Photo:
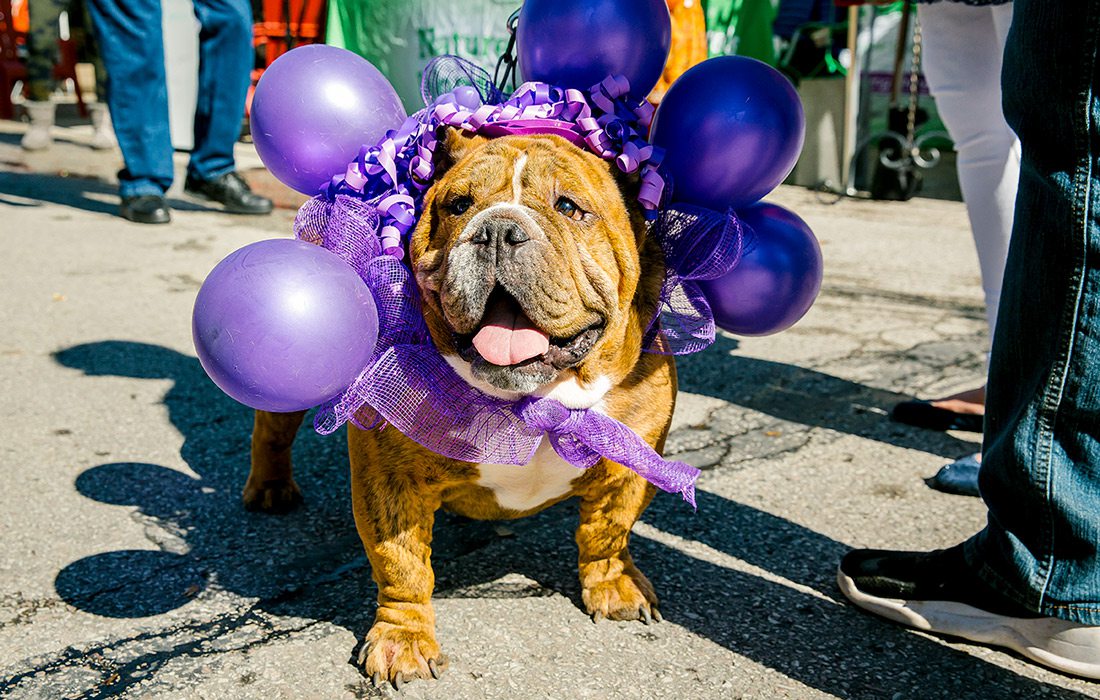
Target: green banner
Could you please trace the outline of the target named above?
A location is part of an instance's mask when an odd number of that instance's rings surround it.
[[[506,24],[509,15],[521,5],[520,0],[329,0],[326,43],[348,49],[368,59],[390,80],[410,112],[423,107],[419,85],[423,69],[434,56],[453,54],[468,59],[492,73],[498,58],[507,47],[508,35]]]
[[[772,27],[776,12],[771,0],[707,0],[704,4],[707,26],[709,56],[737,54],[752,57],[772,65],[776,63],[772,33]]]

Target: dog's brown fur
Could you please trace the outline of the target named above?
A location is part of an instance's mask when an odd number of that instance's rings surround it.
[[[533,268],[521,270],[529,287],[513,293],[531,319],[552,337],[570,338],[601,317],[605,322],[602,336],[580,363],[561,372],[551,384],[572,381],[583,388],[608,379],[611,387],[599,404],[602,411],[629,426],[659,452],[663,449],[675,401],[676,371],[671,357],[640,352],[645,328],[656,307],[664,268],[659,248],[647,236],[634,200],[634,185],[618,177],[612,165],[553,136],[506,137],[490,141],[449,132],[438,168],[443,174],[426,194],[422,217],[410,240],[410,261],[421,291],[425,318],[436,346],[445,356],[456,354],[455,333],[470,333],[478,313],[462,309],[469,299],[457,298],[448,256],[473,216],[496,203],[520,199],[544,234]],[[367,676],[394,682],[437,675],[443,663],[435,633],[431,597],[435,580],[430,560],[434,513],[441,507],[475,519],[521,518],[574,495],[580,499],[580,523],[576,533],[584,605],[593,618],[646,621],[657,615],[657,597],[647,578],[635,567],[627,548],[631,528],[654,495],[654,488],[630,470],[605,460],[576,476],[568,492],[522,512],[502,507],[493,491],[478,484],[479,466],[439,456],[393,429],[363,431],[351,428],[349,432],[354,516],[378,586],[378,609],[359,659]],[[243,494],[246,507],[280,511],[296,504],[300,496],[291,474],[290,447],[303,415],[258,413],[254,429],[252,470]],[[592,215],[584,221],[573,221],[554,208],[564,193]],[[447,209],[455,196],[469,197],[475,204],[462,214]]]

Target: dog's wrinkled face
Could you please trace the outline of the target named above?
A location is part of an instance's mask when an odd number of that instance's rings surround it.
[[[529,394],[571,369],[580,373],[619,355],[623,345],[639,344],[628,331],[631,305],[639,280],[642,219],[633,215],[608,163],[555,136],[480,138],[449,131],[444,139],[443,174],[426,194],[423,214],[411,240],[410,257],[423,298],[426,322],[438,347],[445,354],[455,353],[470,365],[472,376],[509,393]],[[614,373],[614,368],[604,367],[598,371]]]

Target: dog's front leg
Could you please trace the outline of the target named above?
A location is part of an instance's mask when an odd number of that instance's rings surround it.
[[[302,411],[291,413],[273,413],[256,410],[251,445],[251,470],[242,494],[243,503],[247,509],[271,512],[283,512],[293,509],[301,500],[301,493],[293,478],[291,452],[294,439],[306,412]]]
[[[377,684],[384,680],[397,687],[410,679],[437,677],[445,664],[434,631],[435,620],[431,602],[435,579],[430,560],[434,515],[440,504],[440,494],[411,475],[412,467],[404,464],[392,471],[376,464],[355,464],[356,457],[353,451],[353,508],[358,531],[364,545],[378,589],[378,606],[373,625],[360,652],[359,661],[365,673]]]
[[[597,621],[603,618],[618,620],[641,620],[647,623],[652,619],[660,619],[657,597],[650,582],[635,566],[628,550],[628,542],[631,528],[655,494],[655,488],[639,476],[618,465],[603,462],[606,476],[595,480],[580,492],[580,522],[576,535],[579,552],[579,571],[583,601],[589,614]]]

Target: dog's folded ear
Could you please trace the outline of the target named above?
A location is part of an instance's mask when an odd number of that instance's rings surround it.
[[[458,128],[448,126],[444,126],[438,135],[439,141],[434,152],[435,158],[435,174],[438,176],[443,174],[467,155],[488,140],[486,137],[474,134]]]
[[[608,162],[608,168],[618,187],[623,197],[623,201],[631,220],[639,247],[646,235],[648,228],[643,208],[638,199],[643,182],[640,174],[636,171],[632,173],[623,173],[614,163]]]

